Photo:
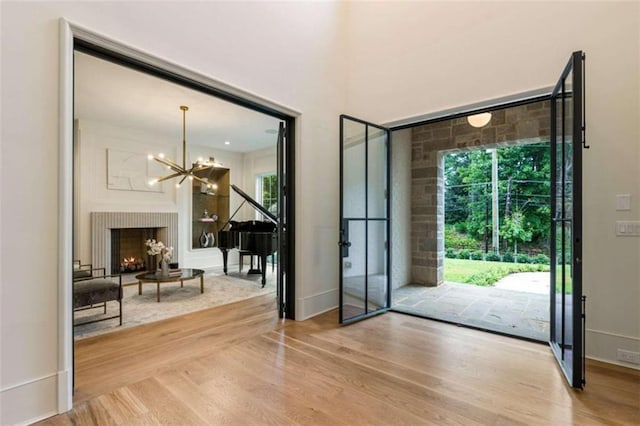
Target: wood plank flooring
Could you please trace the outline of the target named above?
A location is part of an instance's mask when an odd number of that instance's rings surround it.
[[[580,392],[568,388],[547,346],[393,313],[389,313],[344,327],[337,325],[337,310],[303,322],[279,321],[273,296],[265,296],[77,342],[76,346],[76,390],[74,410],[41,423],[55,425],[80,424],[242,424],[337,424],[452,424],[475,425],[498,424],[640,424],[640,372],[593,361],[588,362],[586,391]]]

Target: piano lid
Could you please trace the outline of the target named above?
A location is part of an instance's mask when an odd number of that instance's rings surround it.
[[[231,188],[248,202],[253,207],[265,216],[274,223],[278,226],[278,218],[259,203],[235,185],[231,183]]]

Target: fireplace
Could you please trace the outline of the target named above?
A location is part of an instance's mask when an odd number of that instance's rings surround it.
[[[146,239],[153,238],[174,247],[174,259],[179,259],[178,228],[178,213],[132,212],[91,212],[91,219],[92,253],[91,257],[93,266],[97,268],[105,268],[107,272],[120,273],[120,268],[124,261],[124,257],[128,258],[126,263],[130,263],[132,268],[140,262],[144,262],[145,267],[149,269],[153,267],[154,260],[148,257],[144,243]],[[138,241],[133,243],[135,251],[130,253],[127,248],[111,243],[119,239],[123,232],[130,235],[125,236],[125,240]],[[133,255],[134,261],[128,261]],[[133,231],[133,237],[129,232]]]
[[[153,257],[147,254],[147,247],[144,243],[150,239],[157,239],[158,232],[158,228],[111,228],[111,273],[128,273],[144,271],[148,269],[152,270],[154,261]]]

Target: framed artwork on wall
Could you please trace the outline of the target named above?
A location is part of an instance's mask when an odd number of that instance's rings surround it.
[[[152,161],[148,161],[146,154],[142,153],[109,148],[107,151],[107,188],[111,190],[133,191],[154,192],[164,192],[163,184],[149,185],[149,181],[155,178],[162,176],[165,171],[158,163]]]

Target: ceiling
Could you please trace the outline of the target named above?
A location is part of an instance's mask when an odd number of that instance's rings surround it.
[[[182,116],[181,105],[187,105],[189,109],[186,114],[186,144],[195,144],[228,151],[245,153],[276,145],[277,139],[278,119],[168,81],[76,51],[74,55],[74,107],[75,119],[90,120],[156,134],[163,133],[178,144],[182,142]]]

